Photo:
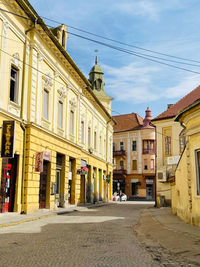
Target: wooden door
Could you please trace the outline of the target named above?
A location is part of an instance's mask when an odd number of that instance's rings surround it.
[[[46,208],[46,194],[47,178],[48,162],[44,161],[43,166],[43,172],[40,173],[40,182],[39,199],[39,208],[41,209]]]

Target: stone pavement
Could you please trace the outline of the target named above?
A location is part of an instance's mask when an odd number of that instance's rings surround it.
[[[200,228],[187,224],[178,217],[171,213],[171,208],[159,208],[161,209],[154,208],[144,209],[141,214],[138,222],[134,229],[137,235],[139,240],[154,257],[165,266],[175,266],[170,263],[177,264],[180,262],[179,266],[200,266]],[[183,260],[185,263],[183,265]]]
[[[47,209],[42,209],[37,212],[30,214],[21,214],[13,212],[7,213],[0,213],[0,228],[5,227],[12,226],[26,222],[29,222],[37,220],[55,216],[57,215],[70,213],[76,211],[84,211],[88,208],[96,207],[101,206],[107,205],[110,203],[101,203],[99,204],[94,204],[74,205],[68,205],[68,207],[64,208],[58,208],[55,210],[51,211]]]

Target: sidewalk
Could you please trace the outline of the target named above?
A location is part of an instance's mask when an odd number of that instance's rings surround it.
[[[51,210],[46,209],[42,209],[37,212],[30,214],[19,214],[14,212],[4,213],[0,213],[0,228],[2,227],[6,227],[15,225],[27,222],[38,220],[43,218],[52,217],[60,214],[64,214],[76,211],[83,211],[89,208],[97,207],[107,205],[111,203],[109,202],[107,203],[88,204],[72,205],[67,206],[69,207],[63,208],[58,208],[55,210],[49,211]]]
[[[137,234],[139,239],[146,247],[146,248],[158,261],[170,263],[182,263],[189,264],[183,266],[200,266],[200,228],[187,224],[178,217],[172,214],[170,208],[150,208],[144,210],[141,215],[140,219],[138,223],[134,228]]]

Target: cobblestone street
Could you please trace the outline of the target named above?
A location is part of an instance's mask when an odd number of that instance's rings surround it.
[[[137,225],[140,219],[140,213],[152,206],[148,205],[124,204],[112,204],[96,208],[86,209],[83,211],[53,216],[53,217],[25,223],[0,229],[0,253],[1,255],[0,266],[91,266],[197,266],[195,265],[190,265],[176,257],[176,261],[173,255],[168,256],[166,252],[164,256],[158,258],[158,254],[161,248],[153,246],[148,246],[143,242],[134,229]]]

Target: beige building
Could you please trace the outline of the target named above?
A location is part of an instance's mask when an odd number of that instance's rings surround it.
[[[199,99],[181,111],[174,120],[185,126],[185,134],[186,144],[176,169],[175,175],[175,179],[171,182],[172,196],[172,212],[177,215],[181,218],[188,223],[200,226],[200,101]],[[198,97],[200,100],[200,93]]]
[[[113,171],[113,192],[119,192],[120,189],[127,195],[129,199],[155,199],[155,146],[156,148],[155,139],[155,130],[151,123],[151,112],[148,107],[146,111],[146,116],[144,120],[139,115],[135,113],[117,116],[113,117],[117,123],[114,127],[113,150],[114,164],[115,168]]]
[[[1,151],[9,147],[10,155],[6,149],[0,160],[0,165],[2,169],[0,180],[0,207],[1,211],[12,211],[29,213],[42,208],[53,209],[59,207],[64,207],[70,203],[75,204],[102,200],[106,201],[112,198],[112,143],[114,122],[111,116],[111,98],[106,95],[103,87],[95,87],[90,85],[96,82],[95,74],[90,81],[85,77],[66,51],[67,43],[67,31],[64,25],[52,29],[48,28],[27,0],[8,1],[4,0],[1,4],[1,8],[6,11],[0,11],[0,76],[1,83],[0,94],[0,123],[3,127],[2,131],[8,131],[6,138],[11,135],[11,129],[14,136],[14,146],[7,145],[13,141],[10,139],[1,143]],[[96,62],[93,68],[94,75],[97,68],[101,69]],[[103,83],[103,72],[97,82]],[[11,126],[5,124],[4,121],[11,121]],[[101,91],[102,97],[97,97]]]
[[[171,201],[172,197],[171,194],[170,181],[174,179],[175,173],[176,168],[185,145],[185,137],[184,126],[174,120],[177,114],[182,110],[195,101],[198,97],[200,93],[199,87],[190,93],[173,105],[169,105],[167,110],[162,113],[152,120],[152,122],[156,128],[157,155],[156,166],[156,180],[157,202],[157,206],[167,205],[171,205]]]

